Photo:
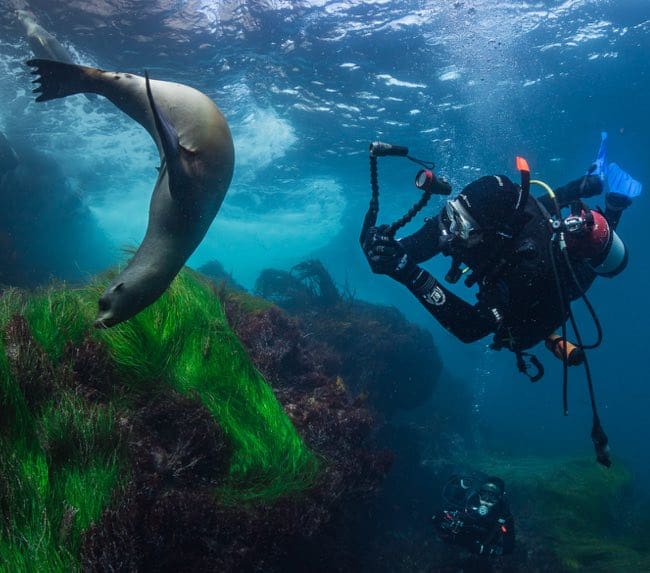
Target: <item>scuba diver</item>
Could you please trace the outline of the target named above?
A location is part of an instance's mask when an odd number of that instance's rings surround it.
[[[420,230],[399,240],[394,237],[396,231],[412,219],[433,194],[450,195],[451,186],[433,173],[433,165],[408,156],[408,148],[377,142],[370,145],[372,199],[359,240],[373,273],[386,275],[404,285],[442,326],[463,342],[472,342],[493,334],[491,348],[498,350],[505,348],[515,353],[518,369],[533,381],[540,379],[545,371],[536,356],[526,351],[541,341],[564,363],[564,410],[566,415],[567,366],[585,364],[594,418],[592,435],[599,461],[609,467],[607,440],[598,418],[585,350],[599,345],[602,337],[601,326],[585,293],[597,276],[611,277],[620,273],[627,264],[627,251],[616,231],[623,211],[641,191],[642,186],[616,164],[606,161],[607,134],[603,131],[597,159],[585,175],[553,191],[545,182],[531,179],[527,162],[521,156],[516,159],[522,182],[517,185],[505,175],[484,176],[468,184],[455,198],[448,200],[436,217],[426,219]],[[423,191],[422,199],[401,219],[391,225],[375,226],[378,209],[377,156],[402,155],[425,167],[416,175],[416,186]],[[451,258],[451,268],[444,279],[453,284],[466,274],[465,285],[478,285],[477,303],[472,305],[450,291],[419,264],[440,253]],[[593,318],[599,340],[587,345],[581,338],[570,305],[576,298],[583,298]],[[593,210],[582,201],[601,194],[606,186],[605,210]],[[547,195],[537,199],[528,191],[532,182],[547,190]],[[567,339],[566,320],[571,322],[577,340],[574,345]],[[568,216],[562,213],[563,208],[571,208]]]
[[[475,474],[457,475],[451,477],[445,485],[442,492],[442,506],[432,518],[435,531],[439,538],[449,544],[461,547],[474,555],[488,558],[512,553],[515,545],[515,532],[514,521],[506,498],[505,485],[502,479]]]

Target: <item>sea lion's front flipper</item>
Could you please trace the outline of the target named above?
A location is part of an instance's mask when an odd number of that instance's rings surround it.
[[[148,72],[145,70],[145,75],[147,95],[154,119],[155,126],[159,137],[164,155],[164,161],[167,167],[169,178],[169,190],[173,199],[182,202],[188,198],[188,184],[190,177],[183,164],[181,156],[183,150],[179,142],[179,138],[178,133],[173,125],[159,108],[154,99],[151,88]]]

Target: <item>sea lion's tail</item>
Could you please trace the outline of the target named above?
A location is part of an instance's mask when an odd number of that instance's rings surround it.
[[[64,97],[75,94],[94,91],[90,79],[93,73],[102,72],[93,68],[51,60],[41,59],[32,59],[26,62],[28,66],[35,68],[31,73],[38,76],[32,83],[39,84],[33,91],[37,96],[36,101],[41,102]]]

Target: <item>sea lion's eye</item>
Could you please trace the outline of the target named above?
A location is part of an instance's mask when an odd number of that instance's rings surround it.
[[[110,307],[110,304],[108,300],[104,298],[100,298],[98,302],[98,307],[100,311],[105,312],[103,311],[108,311]]]

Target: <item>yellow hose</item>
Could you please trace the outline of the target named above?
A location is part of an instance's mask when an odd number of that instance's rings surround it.
[[[545,189],[551,198],[553,199],[555,198],[555,194],[552,188],[546,183],[540,180],[531,180],[529,183],[538,185]]]

